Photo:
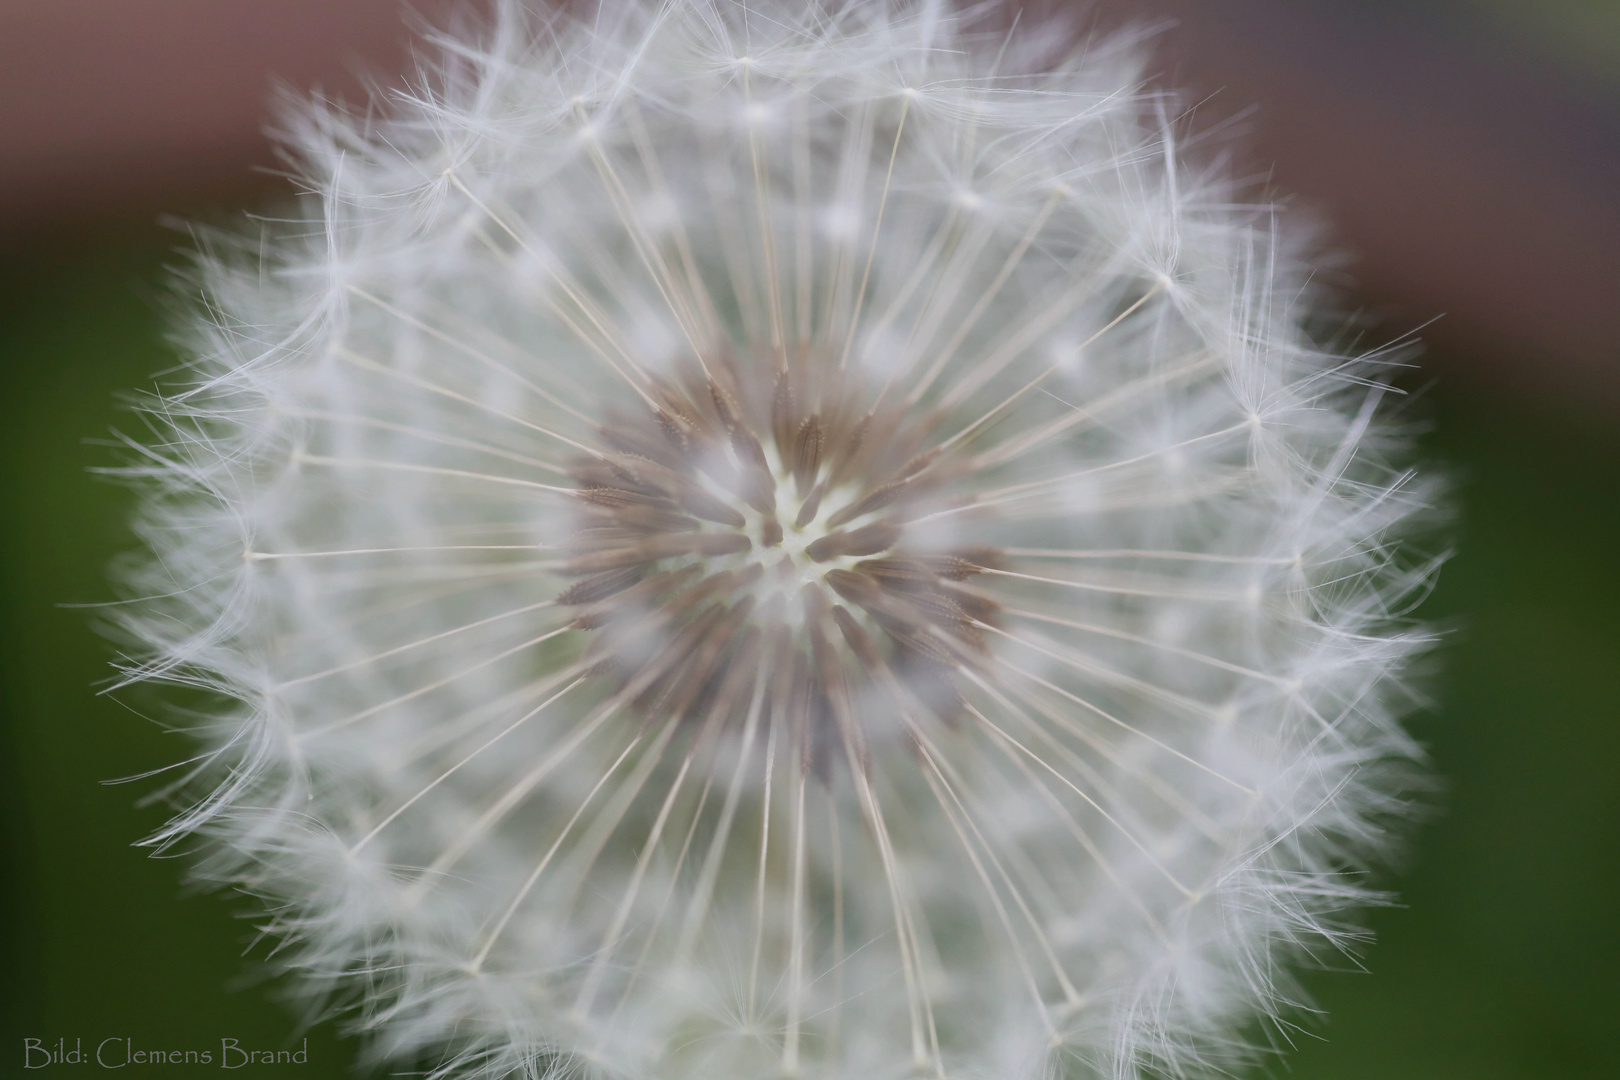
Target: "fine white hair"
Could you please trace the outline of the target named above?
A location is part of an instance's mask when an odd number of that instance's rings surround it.
[[[311,1003],[350,1010],[376,1060],[446,1075],[727,1080],[746,1077],[1128,1078],[1209,1075],[1247,1059],[1254,1021],[1299,1005],[1287,965],[1360,939],[1346,911],[1375,899],[1363,876],[1405,810],[1417,750],[1396,722],[1408,699],[1399,675],[1430,637],[1405,617],[1435,568],[1395,546],[1433,496],[1382,415],[1388,357],[1340,355],[1307,332],[1320,313],[1302,242],[1185,138],[1171,98],[1145,87],[1138,36],[1053,44],[1039,32],[988,33],[983,14],[900,0],[626,0],[575,18],[501,0],[487,24],[435,37],[417,83],[360,111],[313,103],[292,110],[284,141],[307,190],[300,219],[204,241],[188,383],[149,403],[156,439],[132,446],[151,557],[127,571],[130,678],[185,686],[205,753],[172,792],[183,808],[154,842],[198,841],[200,874],[262,898],[266,928]]]

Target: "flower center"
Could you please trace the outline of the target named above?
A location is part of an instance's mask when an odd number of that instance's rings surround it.
[[[601,450],[572,467],[579,504],[564,571],[579,578],[557,601],[578,611],[574,627],[595,634],[586,651],[586,664],[648,715],[717,725],[740,722],[765,685],[796,699],[808,761],[827,758],[817,748],[841,741],[849,752],[856,705],[873,688],[891,696],[900,715],[955,712],[955,672],[984,663],[988,651],[980,628],[995,622],[997,602],[967,581],[998,560],[994,550],[930,541],[927,518],[963,504],[949,456],[929,444],[926,422],[878,394],[869,400],[829,365],[787,364],[766,377],[722,358],[647,390],[640,408],[612,408],[600,429]]]

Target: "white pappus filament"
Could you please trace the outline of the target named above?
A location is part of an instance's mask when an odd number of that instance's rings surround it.
[[[1165,97],[1142,90],[1135,43],[1126,36],[1055,49],[1040,33],[989,34],[941,3],[633,0],[575,20],[503,0],[484,30],[439,38],[419,86],[361,114],[301,106],[286,139],[309,189],[307,221],[206,243],[193,381],[153,405],[157,442],[137,447],[152,560],[130,572],[126,629],[145,651],[128,673],[214,694],[203,762],[174,789],[191,800],[156,842],[202,837],[201,874],[265,898],[268,929],[312,998],[352,1004],[377,1059],[451,1076],[971,1078],[1198,1076],[1244,1059],[1243,1025],[1293,1000],[1284,962],[1354,936],[1338,913],[1371,897],[1356,876],[1404,805],[1401,668],[1427,637],[1400,617],[1434,567],[1400,557],[1393,540],[1429,496],[1374,413],[1384,388],[1376,358],[1348,359],[1311,344],[1308,274],[1268,207],[1243,205],[1230,180],[1185,160]]]

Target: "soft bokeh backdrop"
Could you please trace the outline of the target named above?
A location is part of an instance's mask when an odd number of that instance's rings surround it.
[[[1423,613],[1450,630],[1427,686],[1437,704],[1412,720],[1444,784],[1402,867],[1383,875],[1404,905],[1370,914],[1378,939],[1359,972],[1349,959],[1308,981],[1326,1016],[1290,1033],[1299,1049],[1260,1073],[1309,1080],[1576,1080],[1620,1076],[1620,703],[1620,211],[1620,5],[1611,0],[1413,0],[1225,0],[1106,3],[1103,23],[1123,9],[1178,14],[1163,47],[1175,80],[1218,95],[1199,112],[1206,123],[1257,101],[1246,119],[1253,159],[1276,162],[1277,185],[1334,220],[1366,302],[1392,335],[1441,312],[1407,414],[1427,424],[1420,455],[1457,481],[1456,555]],[[185,893],[182,865],[131,846],[163,813],[134,805],[156,782],[104,783],[180,760],[189,748],[148,719],[142,695],[96,696],[113,649],[93,632],[94,610],[61,606],[110,600],[104,566],[129,546],[129,495],[87,471],[116,461],[107,433],[139,424],[117,399],[177,362],[164,343],[166,274],[185,238],[151,224],[160,210],[219,221],[226,206],[272,204],[276,181],[252,180],[271,75],[354,90],[347,64],[397,65],[404,53],[393,0],[9,0],[0,50],[0,502],[0,809],[6,820],[0,967],[9,983],[0,1035],[0,1075],[22,1075],[24,1039],[130,1039],[133,1049],[212,1049],[213,1066],[126,1066],[121,1077],[199,1076],[218,1067],[222,1037],[256,1050],[299,1046],[306,1033],[253,971],[266,956],[237,898]],[[309,1064],[256,1068],[256,1076],[351,1076],[357,1046],[327,1022],[309,1029]],[[95,1065],[26,1073],[91,1075]]]

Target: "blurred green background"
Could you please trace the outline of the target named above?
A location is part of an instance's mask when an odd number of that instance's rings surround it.
[[[1361,972],[1316,973],[1308,982],[1328,1018],[1304,1021],[1298,1050],[1263,1071],[1308,1080],[1536,1080],[1620,1077],[1620,716],[1620,442],[1613,416],[1467,390],[1444,378],[1413,406],[1433,424],[1421,456],[1457,479],[1457,555],[1423,613],[1450,629],[1431,688],[1439,706],[1412,719],[1445,786],[1435,819],[1418,829],[1403,871],[1385,876],[1405,906],[1371,913],[1378,940]],[[215,1048],[227,1036],[248,1047],[275,1048],[304,1037],[292,1015],[272,1001],[274,984],[241,985],[264,946],[243,957],[252,935],[239,898],[183,893],[183,865],[130,846],[162,819],[159,808],[133,808],[148,783],[108,787],[104,781],[169,764],[187,755],[186,744],[92,687],[106,679],[111,648],[90,629],[93,613],[60,605],[108,600],[104,566],[129,545],[129,495],[86,471],[115,460],[112,449],[86,441],[135,420],[115,400],[175,361],[163,342],[164,265],[177,238],[115,234],[13,253],[0,275],[0,695],[5,712],[6,964],[14,995],[0,1043],[0,1074],[14,1075],[23,1039],[133,1037],[137,1049]],[[349,1076],[357,1049],[328,1022],[309,1031],[309,1065],[255,1067],[258,1075]],[[201,1074],[204,1066],[128,1066],[123,1077]]]

